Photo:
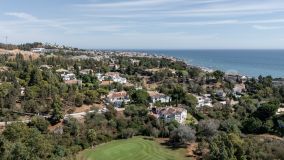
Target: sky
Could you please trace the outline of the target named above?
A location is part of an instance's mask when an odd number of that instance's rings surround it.
[[[53,43],[88,49],[284,49],[284,0],[0,0],[0,42],[4,42],[7,35],[9,43],[44,42]]]

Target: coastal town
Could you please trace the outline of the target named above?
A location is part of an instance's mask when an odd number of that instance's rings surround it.
[[[204,142],[208,145],[212,143],[206,139],[217,134],[218,130],[232,133],[231,129],[249,134],[272,133],[283,135],[284,112],[283,97],[284,89],[283,85],[284,79],[268,77],[249,77],[235,73],[225,73],[219,70],[206,69],[188,64],[183,60],[177,58],[135,51],[82,50],[75,48],[37,43],[20,46],[13,45],[7,46],[2,43],[0,51],[0,72],[1,120],[0,124],[1,132],[5,133],[10,131],[18,125],[41,127],[43,134],[47,133],[59,138],[65,134],[81,136],[84,141],[84,134],[96,135],[95,138],[88,138],[85,143],[92,146],[118,138],[128,138],[139,135],[166,138],[170,137],[169,144],[175,146],[184,144],[189,145],[191,141],[201,146],[201,142],[195,141],[196,137],[190,137],[185,141],[181,141],[181,138],[171,138],[177,136],[175,132],[185,132],[181,127],[193,126],[197,128],[200,138],[204,138]],[[198,159],[208,154],[207,149],[213,149],[208,146],[203,148],[194,146],[186,156]],[[259,118],[261,111],[257,108],[263,108],[265,112],[269,110],[271,113],[264,118]],[[242,122],[240,129],[238,125],[231,120]],[[264,124],[253,128],[254,123]],[[196,133],[187,128],[186,132]],[[68,152],[77,153],[80,149]],[[81,125],[87,130],[79,129]],[[272,106],[273,110],[264,107]],[[276,102],[275,96],[279,97]],[[42,156],[52,156],[43,154]],[[79,146],[84,144],[75,144]]]
[[[186,111],[181,112],[176,110],[182,110],[186,107],[175,107],[171,106],[172,99],[170,95],[166,95],[158,92],[156,88],[148,87],[155,85],[155,82],[151,82],[147,76],[138,75],[144,83],[136,83],[128,82],[127,78],[127,75],[122,75],[119,73],[120,69],[120,65],[115,57],[125,57],[129,58],[132,65],[139,66],[140,58],[166,59],[172,62],[183,61],[172,57],[153,55],[141,52],[109,51],[87,51],[79,50],[75,51],[70,47],[66,48],[55,45],[54,44],[53,49],[39,48],[33,48],[29,51],[15,50],[1,50],[1,55],[7,55],[12,57],[16,54],[22,54],[27,57],[50,56],[60,51],[64,53],[71,53],[76,55],[67,58],[76,61],[83,61],[92,59],[99,62],[108,62],[107,64],[110,71],[105,73],[97,71],[96,67],[86,68],[82,69],[80,65],[75,71],[74,66],[68,66],[65,68],[58,68],[55,66],[44,64],[40,65],[37,69],[44,70],[53,70],[56,68],[55,73],[60,76],[63,82],[68,85],[77,85],[79,88],[85,85],[81,79],[76,77],[85,76],[95,76],[97,79],[100,86],[107,87],[115,83],[121,85],[122,87],[132,87],[136,90],[146,90],[149,96],[149,110],[152,114],[156,113],[157,117],[167,117],[175,121],[177,116],[182,118],[177,122],[184,124],[187,118]],[[221,87],[218,87],[218,80],[213,75],[210,77],[206,77],[206,83],[201,88],[214,88],[213,94],[200,94],[188,93],[196,98],[196,108],[201,110],[207,107],[212,107],[215,105],[234,105],[239,102],[234,100],[239,98],[245,94],[246,89],[244,84],[248,77],[235,74],[225,74],[223,80],[234,84],[233,89],[225,92]],[[105,102],[101,104],[102,110],[107,111],[106,106],[112,106],[119,111],[123,111],[122,103],[124,105],[132,101],[131,100],[128,91],[117,91],[117,89],[111,89],[107,95],[99,97],[100,101]],[[157,103],[163,104],[166,110],[172,110],[168,114],[159,112],[151,112],[155,109]],[[153,73],[158,73],[164,69],[151,68],[146,71]],[[197,68],[206,73],[213,73],[213,70],[204,68]],[[25,97],[25,87],[21,86],[21,96]],[[92,110],[89,108],[80,113],[83,115]],[[230,99],[227,95],[228,92],[233,95],[234,99]],[[5,66],[2,66],[3,71],[7,71],[10,69]],[[172,74],[177,75],[176,70],[171,70]],[[74,114],[67,114],[66,118],[73,115]],[[187,67],[194,67],[187,63]],[[193,79],[186,79],[186,81],[193,81]],[[28,119],[22,121],[29,122],[29,117]],[[3,126],[6,123],[2,122]],[[215,101],[212,100],[214,96]]]

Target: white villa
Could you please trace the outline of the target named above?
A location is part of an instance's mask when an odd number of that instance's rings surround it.
[[[166,123],[167,122],[170,122],[175,120],[176,121],[181,124],[184,124],[187,118],[187,110],[183,108],[179,107],[167,107],[163,108],[159,108],[157,112],[159,118],[164,119]]]
[[[101,83],[102,81],[110,79],[111,80],[114,82],[120,83],[121,84],[125,84],[127,83],[127,79],[120,76],[121,75],[117,72],[109,72],[104,75],[100,74],[102,73],[97,73],[96,76]]]
[[[76,78],[75,74],[71,73],[67,74],[61,74],[62,79],[65,81],[76,80]]]
[[[77,80],[76,75],[68,70],[63,69],[59,69],[55,71],[59,74],[60,74],[61,77],[65,83],[71,85],[76,84],[81,86],[82,84],[82,80]]]
[[[84,75],[92,74],[91,75],[95,72],[91,69],[84,69],[78,72],[81,74]]]
[[[119,107],[121,106],[123,102],[127,104],[128,103],[130,102],[130,99],[126,91],[117,92],[113,92],[113,91],[109,93],[107,97],[107,101],[110,103],[114,104],[115,107]]]
[[[197,102],[198,102],[196,107],[198,108],[206,106],[211,107],[213,107],[212,100],[210,97],[212,95],[208,94],[206,94],[202,96],[193,95],[197,98]]]
[[[45,48],[32,48],[31,51],[35,53],[41,53],[45,52]]]
[[[171,102],[171,97],[166,95],[162,93],[160,93],[156,91],[148,91],[148,93],[151,99],[151,103],[161,102],[162,103],[167,103]]]

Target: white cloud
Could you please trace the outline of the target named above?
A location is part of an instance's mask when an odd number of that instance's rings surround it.
[[[284,26],[271,26],[257,25],[253,25],[252,27],[259,30],[269,30],[282,29],[284,28]]]
[[[38,20],[36,17],[30,14],[23,12],[8,12],[4,14],[8,16],[13,16],[21,19],[29,21],[33,21]]]

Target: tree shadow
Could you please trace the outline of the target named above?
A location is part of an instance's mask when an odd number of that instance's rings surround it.
[[[168,141],[162,142],[159,144],[167,148],[168,149],[175,150],[182,149],[186,149],[187,148],[187,144],[183,144],[171,143],[171,142],[167,140]]]

